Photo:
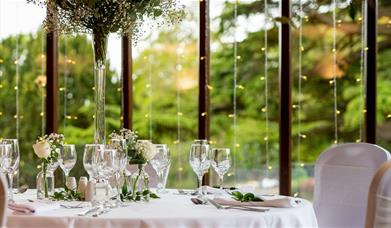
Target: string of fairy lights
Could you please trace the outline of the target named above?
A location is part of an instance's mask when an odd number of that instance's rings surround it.
[[[148,109],[148,114],[146,114],[146,118],[148,118],[148,131],[149,139],[152,140],[153,136],[153,90],[152,81],[153,83],[152,76],[153,69],[152,68],[153,60],[153,56],[151,55],[150,55],[147,57],[148,67],[148,81],[146,85],[149,100]]]
[[[270,165],[269,152],[269,92],[268,73],[269,69],[268,50],[268,25],[269,17],[268,0],[264,0],[264,45],[263,49],[264,53],[264,75],[262,79],[264,80],[264,94],[265,104],[263,109],[262,110],[265,114],[265,134],[264,138],[265,146],[265,158],[267,174],[268,175],[270,170],[272,170],[272,166]]]
[[[20,79],[19,69],[20,63],[19,43],[19,37],[17,37],[15,47],[14,61],[15,67],[15,80],[16,80],[14,89],[15,91],[15,116],[14,114],[16,129],[16,139],[18,139],[19,141],[20,127],[20,120],[19,93],[20,87],[19,89]],[[16,11],[17,19],[17,24],[19,23],[18,16],[18,10]]]
[[[45,37],[44,29],[42,27],[41,32],[41,69],[39,78],[41,79],[40,83],[39,84],[40,88],[41,104],[41,110],[40,114],[41,118],[41,135],[44,135],[45,133],[45,122],[46,124],[45,117],[45,84],[47,84],[43,81],[43,78],[47,78],[45,76],[45,41],[44,37]]]
[[[175,66],[176,74],[176,101],[177,123],[177,137],[175,141],[173,143],[177,145],[178,157],[178,176],[179,186],[181,186],[183,177],[182,178],[183,166],[182,168],[183,164],[181,153],[181,144],[181,118],[183,114],[181,110],[181,99],[180,84],[182,67],[182,63],[181,59],[184,58],[184,52],[182,43],[179,44],[176,50],[176,62]]]
[[[301,144],[302,138],[303,138],[307,137],[302,133],[301,127],[301,123],[302,101],[302,79],[307,78],[303,75],[302,70],[303,65],[302,62],[302,55],[305,49],[304,50],[303,41],[303,13],[304,15],[303,8],[303,4],[302,0],[299,0],[299,13],[298,11],[299,19],[299,25],[298,29],[299,35],[298,66],[298,102],[296,112],[297,110],[297,126],[298,130],[297,139],[297,162],[300,166],[304,166],[304,163],[302,163],[301,156]]]
[[[68,75],[69,77],[68,62],[68,40],[66,36],[63,37],[64,43],[64,63],[63,82],[63,87],[59,90],[63,92],[63,131],[65,131],[67,123],[67,103],[68,85]]]
[[[240,55],[239,57],[238,53],[237,31],[238,25],[238,13],[237,11],[239,0],[235,0],[234,5],[234,22],[233,43],[233,52],[234,50],[233,67],[233,112],[232,116],[233,120],[233,161],[233,166],[234,184],[236,185],[237,181],[237,177],[236,173],[237,169],[237,152],[240,146],[237,142],[237,93],[238,83],[237,85],[238,77],[238,59],[240,59]]]
[[[332,60],[333,58],[332,70],[333,78],[331,84],[333,85],[333,89],[334,113],[334,144],[338,144],[338,114],[339,116],[340,112],[338,109],[337,87],[337,49],[336,45],[337,39],[337,6],[337,0],[333,0],[333,5],[332,18],[333,22],[332,47],[332,56],[333,54]]]
[[[358,20],[361,24],[361,51],[360,56],[361,54],[360,67],[360,75],[358,79],[355,80],[359,82],[360,88],[360,110],[364,110],[363,111],[359,116],[359,139],[356,140],[356,142],[361,142],[363,139],[363,117],[365,112],[364,101],[364,65],[366,61],[366,53],[365,55],[366,45],[365,43],[366,39],[365,32],[366,30],[365,23],[363,23],[363,18],[366,18],[366,12],[365,7],[367,3],[367,0],[365,0],[363,4],[362,5],[361,13],[361,17],[358,18]]]

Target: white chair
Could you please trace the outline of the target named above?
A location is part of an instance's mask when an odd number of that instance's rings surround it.
[[[0,173],[0,227],[6,227],[6,214],[8,202],[8,197],[7,193],[8,189],[8,184],[4,174]]]
[[[391,160],[381,166],[373,179],[369,190],[368,199],[368,203],[366,221],[365,228],[387,228],[391,227]]]
[[[365,217],[368,193],[371,181],[378,168],[390,158],[388,151],[376,145],[364,143],[348,143],[334,146],[325,151],[319,156],[315,165],[315,179],[314,208],[318,221],[319,227],[364,227],[365,223]]]

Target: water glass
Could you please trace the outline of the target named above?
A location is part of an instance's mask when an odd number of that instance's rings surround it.
[[[155,146],[157,150],[158,151],[156,155],[150,162],[152,166],[155,170],[158,176],[158,180],[157,191],[159,193],[165,193],[165,181],[164,174],[168,175],[168,173],[164,171],[168,171],[168,167],[170,166],[171,162],[170,152],[168,147],[164,144],[155,144]]]
[[[210,167],[209,144],[192,144],[191,146],[189,160],[191,166],[198,178],[198,182],[199,186],[198,191],[199,196],[202,196],[202,179],[203,175],[207,172]]]
[[[99,160],[105,148],[103,144],[86,144],[84,149],[83,160],[83,166],[86,171],[88,174],[90,179],[98,179],[97,172],[97,167],[95,166]]]
[[[211,162],[212,166],[217,174],[218,174],[220,182],[220,189],[222,189],[223,183],[223,178],[224,176],[228,171],[230,167],[230,149],[228,148],[213,148],[211,151]]]
[[[11,144],[6,141],[2,141],[0,144],[0,168],[4,171],[2,172],[6,172],[9,180],[9,197],[8,197],[10,202],[14,202],[13,197],[13,193],[12,189],[13,183],[13,176],[19,165],[20,156],[19,153],[19,149],[14,145],[17,145],[17,141],[13,140],[12,144]]]
[[[10,144],[12,145],[14,152],[15,150],[20,157],[19,145],[18,142],[18,139],[1,139],[0,142],[2,144]],[[14,176],[16,173],[16,176],[12,178],[14,182],[15,179],[15,183],[13,182],[13,184],[10,185],[10,189],[12,190],[14,185],[18,186],[19,167],[19,163],[15,168],[14,173],[13,171]]]
[[[70,144],[64,144],[60,150],[59,160],[59,164],[61,168],[65,174],[65,179],[67,180],[70,170],[74,167],[76,163],[77,157],[75,146],[76,145]]]
[[[121,178],[121,174],[125,171],[128,159],[127,156],[127,152],[126,141],[123,139],[111,139],[109,143],[108,148],[113,149],[117,150],[116,151],[114,159],[114,172],[115,182],[117,193],[117,203],[116,201],[117,206],[123,205],[120,199],[121,189],[120,191],[121,185],[124,183],[120,183]]]

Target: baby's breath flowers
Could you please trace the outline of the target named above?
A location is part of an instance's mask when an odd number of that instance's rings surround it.
[[[44,7],[48,10],[47,16],[44,22],[46,30],[51,31],[56,31],[60,33],[87,33],[93,35],[93,40],[96,53],[95,58],[96,62],[105,60],[106,54],[105,44],[107,37],[110,33],[116,33],[123,35],[131,33],[133,41],[140,36],[142,26],[146,21],[162,19],[161,22],[166,22],[175,23],[181,20],[184,14],[183,7],[175,0],[48,0],[26,0]]]

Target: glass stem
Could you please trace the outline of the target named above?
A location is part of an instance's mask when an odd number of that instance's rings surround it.
[[[198,190],[199,196],[202,196],[203,195],[202,186],[202,175],[198,177],[198,186],[199,186]]]
[[[9,197],[8,197],[10,202],[13,202],[13,172],[9,172],[8,174],[9,182],[9,186],[10,184],[9,189]]]
[[[158,188],[159,190],[163,190],[163,173],[161,170],[158,174]]]
[[[221,175],[220,177],[219,175],[220,183],[220,190],[224,189],[223,188],[223,175]]]

